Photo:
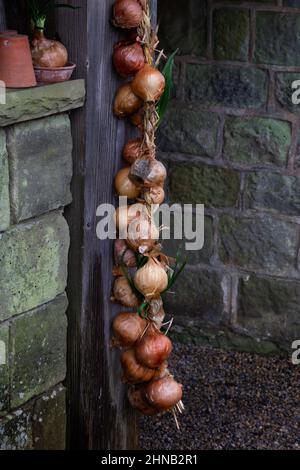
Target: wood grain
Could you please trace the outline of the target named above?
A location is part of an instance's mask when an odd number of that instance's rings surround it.
[[[71,232],[68,292],[69,299],[68,372],[67,382],[69,410],[69,447],[79,449],[132,449],[137,447],[137,432],[135,412],[127,405],[126,388],[120,383],[120,372],[119,353],[109,349],[111,321],[120,308],[110,303],[112,284],[112,261],[113,245],[111,241],[99,241],[96,236],[96,208],[103,203],[116,203],[113,187],[113,180],[121,164],[121,148],[132,133],[132,128],[123,121],[114,118],[112,111],[114,95],[121,81],[114,72],[111,59],[113,44],[124,35],[110,25],[110,20],[113,0],[77,0],[76,5],[82,6],[79,11],[60,10],[57,14],[56,29],[70,52],[70,59],[78,64],[77,75],[86,79],[87,99],[85,108],[72,114],[74,145],[74,175],[72,187],[74,201],[66,212]]]

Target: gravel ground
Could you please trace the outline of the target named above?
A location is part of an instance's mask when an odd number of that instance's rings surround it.
[[[181,428],[178,432],[171,414],[166,414],[160,417],[140,419],[140,448],[148,450],[255,449],[300,449],[300,366],[292,365],[288,360],[279,358],[268,358],[242,353],[225,351],[189,345],[176,344],[169,366],[177,380],[184,384],[184,401],[186,408],[185,414],[180,417]]]

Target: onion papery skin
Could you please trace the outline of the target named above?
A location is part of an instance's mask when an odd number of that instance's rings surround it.
[[[136,74],[138,71],[142,69],[145,64],[145,58],[142,46],[138,42],[130,43],[123,41],[116,44],[114,48],[113,59],[113,63],[115,68],[119,75],[125,78]]]
[[[142,215],[147,216],[147,210],[145,205],[141,203],[137,203],[127,206],[121,206],[116,209],[115,214],[116,227],[119,232],[123,232],[127,234],[127,228],[130,223],[134,220]]]
[[[129,178],[130,168],[131,167],[127,167],[122,169],[117,173],[115,180],[115,187],[116,191],[119,196],[125,196],[129,199],[135,199],[139,197],[141,191],[139,187]]]
[[[137,73],[132,82],[132,91],[140,98],[145,102],[156,102],[162,95],[164,91],[165,87],[165,79],[161,72],[148,64],[147,64]]]
[[[136,257],[134,252],[128,247],[127,243],[123,240],[117,239],[116,241],[115,239],[114,250],[114,254],[115,262],[117,266],[121,266],[125,265],[127,267],[132,267],[130,268],[136,267]]]
[[[160,263],[155,261],[151,257],[148,262],[141,268],[137,271],[134,277],[134,283],[139,292],[141,292],[147,300],[153,299],[166,290],[168,286],[168,276],[165,270]]]
[[[146,367],[142,365],[137,362],[135,354],[134,349],[128,349],[122,353],[121,358],[121,362],[123,370],[123,382],[131,384],[138,384],[151,381],[150,380],[154,377],[156,370]]]
[[[159,411],[167,411],[172,409],[177,403],[181,401],[183,393],[183,389],[182,385],[176,382],[172,376],[167,376],[160,379],[151,381],[150,383],[145,385],[144,390],[145,398],[151,407],[155,408]]]
[[[35,30],[33,36],[31,43],[31,52],[33,65],[39,67],[52,68],[65,67],[68,61],[68,53],[66,47],[61,43],[59,41],[47,39],[44,35],[44,31]]]
[[[132,91],[130,83],[126,83],[128,84],[121,85],[117,92],[115,99],[114,106],[114,112],[117,117],[125,117],[134,113],[142,106],[142,102]]]
[[[147,203],[155,205],[160,205],[164,202],[165,198],[165,192],[162,186],[154,186],[150,188],[145,190],[142,194],[142,196]]]
[[[123,157],[128,163],[132,165],[135,161],[141,157],[142,153],[142,140],[138,138],[136,139],[132,139],[128,141],[124,147],[123,152]]]
[[[172,343],[169,338],[162,333],[153,325],[148,328],[147,332],[140,341],[136,344],[135,349],[135,355],[138,362],[146,367],[153,368],[157,368],[161,366],[169,357],[172,351]]]
[[[142,185],[146,188],[150,188],[152,187],[159,186],[163,187],[167,176],[167,172],[165,166],[160,161],[142,158],[140,158],[133,163],[131,167],[129,175],[130,179],[138,185]]]
[[[130,285],[128,281],[125,276],[120,276],[115,280],[114,289],[114,300],[118,301],[120,303],[124,306],[130,308],[137,308],[139,305],[139,301],[137,297],[132,290]]]
[[[127,243],[129,247],[138,252],[142,254],[146,253],[148,251],[155,246],[159,238],[159,231],[152,220],[148,216],[143,213],[131,221],[128,226],[127,239]]]
[[[128,391],[128,399],[132,407],[138,411],[143,415],[148,416],[153,416],[159,413],[156,409],[150,406],[145,399],[144,386],[140,386],[136,387],[131,387]]]
[[[131,115],[130,119],[132,124],[138,128],[139,130],[143,131],[144,127],[144,109],[142,108],[141,107],[138,111]]]
[[[122,347],[131,347],[141,336],[145,330],[147,324],[146,320],[142,319],[137,313],[126,312],[122,312],[116,316],[113,322],[113,329],[115,341],[115,345]]]
[[[143,10],[140,4],[137,0],[117,0],[115,3],[113,12],[114,16],[114,25],[123,29],[128,29],[137,28],[141,24],[143,17]]]

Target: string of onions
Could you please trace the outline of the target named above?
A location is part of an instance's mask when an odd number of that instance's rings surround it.
[[[114,113],[119,118],[128,117],[141,134],[126,143],[123,150],[123,157],[127,165],[118,172],[115,179],[115,192],[137,202],[131,205],[119,207],[116,212],[116,227],[120,237],[115,243],[114,254],[116,266],[114,273],[117,277],[115,281],[112,300],[135,311],[119,313],[113,321],[113,334],[112,345],[123,349],[121,356],[122,376],[123,382],[128,384],[128,398],[131,405],[142,414],[150,416],[168,411],[172,412],[178,425],[177,414],[183,412],[182,395],[182,385],[177,383],[169,371],[167,361],[173,349],[171,340],[161,330],[165,315],[161,295],[169,286],[167,257],[162,254],[158,245],[159,231],[152,218],[151,206],[163,204],[165,197],[164,184],[167,176],[166,167],[156,159],[155,133],[158,123],[156,105],[165,90],[165,78],[155,65],[154,56],[159,41],[151,26],[149,0],[116,0],[113,9],[113,23],[116,27],[129,30],[128,38],[115,44],[113,52],[113,62],[115,70],[120,76],[130,79],[117,90],[114,103]],[[134,271],[134,275],[128,277],[128,269]]]

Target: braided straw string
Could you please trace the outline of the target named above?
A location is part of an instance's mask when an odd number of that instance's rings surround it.
[[[146,103],[144,106],[143,135],[142,151],[146,158],[151,159],[155,159],[156,155],[155,132],[156,132],[159,119],[159,117],[156,111],[156,107],[155,103]],[[155,50],[158,44],[157,34],[152,28],[149,0],[140,1],[143,8],[143,21],[138,29],[138,33],[141,39],[147,64],[154,66]]]

